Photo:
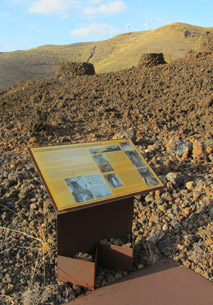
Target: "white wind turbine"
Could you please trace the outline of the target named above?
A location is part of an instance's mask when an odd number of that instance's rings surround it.
[[[146,23],[144,25],[147,31],[148,29],[149,23],[146,19]]]
[[[109,30],[110,34],[111,39],[112,38],[113,32],[113,30],[111,26],[110,26]]]
[[[126,25],[127,33],[129,32],[130,24],[128,24]]]

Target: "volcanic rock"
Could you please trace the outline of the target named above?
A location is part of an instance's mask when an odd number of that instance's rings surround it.
[[[171,182],[172,182],[173,185],[179,185],[179,186],[183,184],[184,180],[184,176],[180,173],[173,172],[169,172],[166,176],[167,180]]]
[[[147,53],[149,54],[144,54],[142,55],[140,61],[139,59],[138,67],[139,69],[145,67],[153,67],[162,64],[166,64],[165,60],[164,59],[163,53]]]
[[[191,144],[188,142],[183,141],[179,139],[175,139],[177,140],[172,140],[169,144],[167,148],[168,150],[172,151],[179,156],[181,156],[185,153],[190,151],[191,149]]]
[[[202,107],[211,107],[213,103],[213,97],[209,96],[204,99],[200,101],[199,105]]]
[[[174,249],[174,246],[171,240],[167,239],[163,239],[159,241],[158,240],[157,246],[158,244],[158,248],[160,251],[161,252],[167,256],[171,254]]]
[[[208,31],[204,34],[203,35],[201,39],[200,49],[204,52],[213,52],[213,33]]]
[[[95,70],[93,65],[90,63],[78,63],[73,62],[62,65],[60,65],[55,74],[55,76],[59,78],[64,77],[73,76],[92,75],[96,74],[95,73]]]

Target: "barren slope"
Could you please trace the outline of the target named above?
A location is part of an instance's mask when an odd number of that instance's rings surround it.
[[[198,50],[201,37],[206,31],[212,31],[212,28],[205,28],[179,23],[175,23],[167,25],[155,30],[128,33],[115,36],[114,38],[103,41],[86,43],[82,43],[60,46],[48,45],[29,50],[5,53],[0,54],[0,88],[6,88],[21,80],[29,80],[44,76],[53,75],[56,70],[59,63],[70,62],[91,62],[95,67],[97,73],[116,71],[136,66],[142,53],[163,52],[166,61],[169,62],[172,60],[183,57],[190,50]]]
[[[105,73],[98,75],[87,75],[83,66],[79,66],[79,73],[68,70],[75,64],[63,66],[54,76],[43,79],[19,83],[9,89],[0,92],[0,131],[1,141],[0,194],[1,198],[0,211],[0,276],[1,304],[58,304],[65,302],[85,293],[85,289],[72,284],[57,283],[55,266],[56,260],[56,222],[54,210],[43,185],[31,161],[26,147],[102,140],[114,138],[131,138],[153,169],[159,176],[165,185],[165,189],[140,196],[135,198],[132,237],[134,249],[134,270],[141,269],[146,265],[157,261],[170,260],[191,269],[212,282],[213,208],[212,204],[213,192],[212,166],[213,156],[212,123],[213,106],[212,87],[212,52],[190,53],[186,58],[153,67],[140,63],[140,67],[114,73]],[[108,284],[125,275],[121,270],[98,270],[96,288]],[[203,45],[210,51],[212,42],[208,34]]]

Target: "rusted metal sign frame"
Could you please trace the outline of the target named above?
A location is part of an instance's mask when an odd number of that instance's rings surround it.
[[[117,268],[128,272],[132,270],[133,256],[133,248],[127,248],[99,243],[103,239],[123,237],[132,232],[133,208],[134,196],[148,191],[148,190],[136,192],[126,195],[108,199],[106,198],[91,205],[80,206],[63,210],[59,210],[45,181],[38,165],[32,153],[31,149],[28,150],[37,169],[51,198],[57,214],[57,248],[58,252],[57,267],[57,277],[58,281],[70,282],[90,289],[94,289],[96,271],[98,266],[109,268]],[[94,262],[88,262],[71,257],[78,252],[88,252],[95,253],[95,257]],[[162,188],[162,185],[153,187],[154,190]]]
[[[76,203],[76,205],[72,205],[72,206],[61,209],[58,207],[53,195],[50,190],[46,181],[38,164],[34,155],[33,150],[35,148],[28,148],[28,150],[37,170],[48,192],[53,204],[55,209],[58,214],[76,210],[83,209],[84,209],[91,206],[101,205],[110,202],[120,200],[141,194],[141,193],[159,189],[163,187],[162,183],[156,175],[159,184],[157,186],[155,183],[151,186],[147,184],[148,188],[144,189],[137,189],[131,190],[131,188],[130,187],[130,192],[124,193],[122,194],[120,193],[114,196],[114,194],[111,199],[106,197],[100,198],[95,202],[89,202],[91,201],[80,203]],[[134,145],[130,139],[117,139],[119,140],[114,140],[116,143],[116,145],[125,140],[129,144],[130,144],[133,150],[139,157],[143,159],[144,166],[141,165],[143,164],[139,165],[145,168],[146,168],[150,171],[151,169],[140,153]],[[47,146],[36,148],[37,149],[49,149],[53,148],[57,149],[58,146],[62,148],[67,146],[67,144],[62,145],[51,146]],[[138,172],[140,168],[138,166],[134,165],[130,159],[130,157],[128,157],[129,160],[132,165],[131,166],[135,169],[136,173]],[[95,142],[97,146],[99,145],[103,145],[104,147],[103,143],[112,142],[110,141],[101,141],[99,142]],[[91,144],[94,145],[92,141],[91,143],[81,143],[78,145],[87,145]],[[139,180],[144,180],[144,178],[139,178]],[[72,147],[72,144],[68,145]],[[110,152],[111,155],[114,152]],[[117,171],[115,171],[116,175]]]
[[[79,210],[57,215],[57,229],[58,257],[57,266],[58,270],[57,275],[58,281],[70,282],[90,289],[94,289],[95,281],[95,275],[97,267],[100,266],[107,268],[118,268],[124,271],[132,271],[133,253],[133,249],[110,245],[100,244],[100,241],[107,238],[116,238],[124,236],[132,232],[132,226],[134,197],[106,204]],[[72,257],[75,253],[84,251],[85,252],[95,252],[95,262],[87,262],[77,259],[73,259]]]
[[[93,251],[96,246],[102,239],[109,238],[115,238],[124,236],[132,231],[133,202],[134,198],[129,198],[127,199],[118,201],[85,209],[57,215],[57,230],[58,250],[58,254],[64,256],[69,256],[81,251]]]

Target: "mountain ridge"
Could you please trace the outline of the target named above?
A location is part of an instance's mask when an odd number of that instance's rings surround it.
[[[58,65],[68,62],[89,62],[94,65],[96,73],[114,72],[130,68],[137,65],[140,58],[143,53],[163,53],[167,63],[173,60],[184,57],[189,51],[195,51],[199,50],[201,38],[204,33],[208,31],[213,32],[213,27],[207,28],[176,22],[176,23],[169,24],[153,30],[126,33],[117,35],[111,39],[95,42],[83,42],[67,45],[44,45],[33,49],[4,53],[0,53],[0,89],[4,89],[9,87],[19,81],[24,80],[29,80],[52,75],[56,72]]]

